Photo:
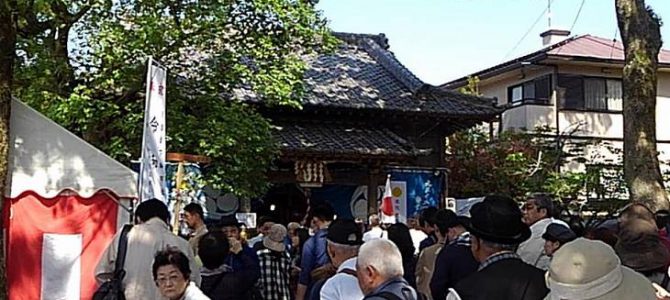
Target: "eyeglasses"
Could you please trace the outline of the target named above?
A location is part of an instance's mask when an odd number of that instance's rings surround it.
[[[168,277],[160,277],[155,280],[156,283],[160,286],[165,286],[168,282],[172,283],[176,283],[180,281],[180,280],[184,280],[183,276],[180,276],[175,274]]]

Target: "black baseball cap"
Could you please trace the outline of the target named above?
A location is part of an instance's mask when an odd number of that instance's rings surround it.
[[[337,244],[348,245],[360,245],[363,243],[362,238],[362,233],[357,225],[354,220],[350,219],[337,219],[328,226],[327,240]]]

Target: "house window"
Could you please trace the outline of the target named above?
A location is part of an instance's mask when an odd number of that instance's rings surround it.
[[[549,104],[549,102],[551,91],[551,75],[546,75],[508,88],[508,102],[514,105],[529,104]]]
[[[568,109],[588,110],[599,111],[622,111],[622,83],[620,79],[588,77],[573,75],[565,75],[561,74],[558,79],[558,86],[561,93],[561,108]]]

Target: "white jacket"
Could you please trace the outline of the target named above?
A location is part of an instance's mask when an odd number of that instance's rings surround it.
[[[520,245],[517,251],[517,253],[523,261],[527,263],[543,270],[548,270],[551,258],[544,253],[544,247],[545,241],[542,237],[550,223],[559,223],[568,226],[564,221],[551,218],[545,218],[536,222],[530,226],[531,233],[531,237]]]
[[[343,262],[338,268],[337,273],[325,282],[320,292],[320,300],[360,300],[364,298],[363,292],[361,290],[358,283],[357,277],[350,274],[342,273],[343,268],[356,271],[356,265],[357,257],[353,257]]]
[[[187,287],[183,297],[182,300],[210,300],[210,298],[205,295],[195,284],[195,283],[191,281]]]

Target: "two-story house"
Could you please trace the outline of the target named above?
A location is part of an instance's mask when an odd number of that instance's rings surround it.
[[[570,32],[563,30],[548,30],[541,34],[544,48],[540,50],[443,84],[441,87],[448,90],[454,90],[467,85],[469,77],[479,77],[479,90],[484,96],[497,98],[498,104],[507,108],[501,116],[498,130],[522,129],[531,131],[536,128],[545,126],[553,129],[553,134],[562,138],[569,143],[576,141],[589,142],[604,141],[611,145],[610,149],[595,145],[586,148],[585,157],[594,157],[594,152],[614,160],[611,148],[622,149],[623,139],[622,90],[622,70],[624,62],[623,46],[619,41],[588,35],[569,37]],[[661,161],[670,160],[670,124],[665,118],[670,111],[670,50],[661,50],[659,55],[656,123],[659,157]],[[570,170],[583,170],[586,165],[574,163],[566,167]]]

